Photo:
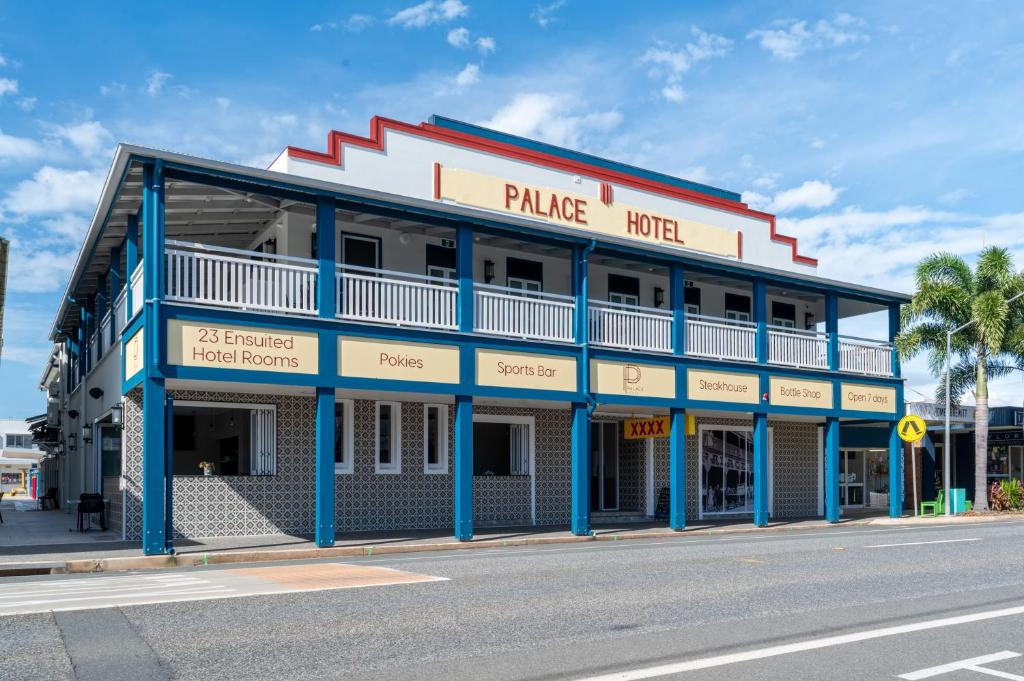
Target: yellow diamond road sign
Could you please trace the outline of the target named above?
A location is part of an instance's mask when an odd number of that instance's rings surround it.
[[[926,425],[924,421],[921,417],[914,415],[906,415],[897,423],[897,431],[900,438],[906,442],[914,442],[920,440],[924,435],[926,431]]]

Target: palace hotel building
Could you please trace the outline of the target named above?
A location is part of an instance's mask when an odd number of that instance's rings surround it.
[[[170,552],[175,538],[284,533],[313,535],[321,547],[343,532],[449,528],[463,541],[481,527],[563,525],[582,535],[603,520],[649,519],[679,529],[698,519],[823,517],[836,522],[843,506],[865,504],[865,482],[891,515],[902,513],[902,457],[894,424],[903,412],[903,387],[892,341],[906,295],[819,277],[816,262],[776,229],[775,216],[749,208],[739,194],[440,117],[418,125],[376,118],[367,137],[331,131],[323,151],[289,147],[265,170],[124,144],[119,145],[51,331],[54,348],[42,378],[50,399],[49,424],[59,429],[60,497],[102,492],[110,525],[151,554]],[[856,427],[881,435],[858,445],[876,456],[859,489],[841,440]],[[873,340],[839,332],[871,312],[888,316],[888,335]]]

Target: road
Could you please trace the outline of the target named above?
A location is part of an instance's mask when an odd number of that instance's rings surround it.
[[[366,557],[341,560],[96,575],[7,578],[0,583],[0,679],[36,679],[388,679],[843,679],[1024,679],[1024,570],[1020,569],[1024,521],[936,527],[844,528],[810,531],[543,546]]]

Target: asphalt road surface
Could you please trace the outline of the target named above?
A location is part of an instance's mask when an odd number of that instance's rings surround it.
[[[845,529],[544,546],[369,557],[352,559],[97,575],[11,578],[0,580],[0,679],[132,679],[650,679],[733,680],[784,679],[936,679],[940,681],[1024,679],[1024,521],[921,528]]]

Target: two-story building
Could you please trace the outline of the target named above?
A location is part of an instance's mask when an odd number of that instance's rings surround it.
[[[899,366],[891,344],[904,294],[822,278],[794,239],[778,233],[774,216],[751,209],[735,193],[439,117],[418,125],[374,118],[368,138],[332,131],[323,152],[289,147],[265,170],[120,144],[52,330],[62,433],[75,490],[105,492],[112,525],[152,554],[169,551],[173,537],[310,532],[320,546],[332,545],[337,532],[448,527],[466,541],[478,526],[567,524],[582,535],[605,513],[653,516],[661,489],[669,489],[669,526],[681,530],[691,518],[748,517],[759,526],[773,517],[839,516],[839,422],[882,422],[888,437],[873,445],[890,452],[891,514],[901,514],[900,449],[894,426],[904,405]],[[875,312],[889,315],[889,337],[872,340],[839,334],[840,321]]]

